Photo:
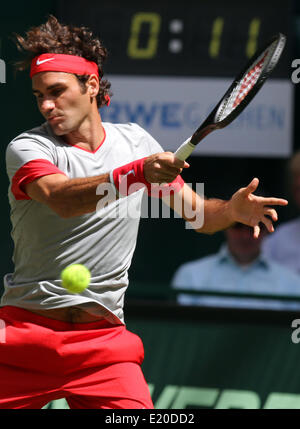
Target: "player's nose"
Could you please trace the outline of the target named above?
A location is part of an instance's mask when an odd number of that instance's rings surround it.
[[[55,104],[53,100],[49,99],[45,99],[41,102],[40,106],[41,112],[44,114],[46,114],[50,112],[55,108]]]

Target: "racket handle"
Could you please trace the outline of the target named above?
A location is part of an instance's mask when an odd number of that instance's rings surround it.
[[[190,142],[190,138],[183,143],[181,145],[176,151],[174,154],[177,158],[183,161],[187,159],[193,151],[195,149],[195,145]]]

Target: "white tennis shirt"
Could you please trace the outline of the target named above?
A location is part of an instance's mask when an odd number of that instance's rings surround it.
[[[269,235],[264,239],[263,246],[264,252],[273,260],[289,268],[300,275],[300,219],[299,217],[283,223],[276,228],[275,232]]]
[[[119,124],[103,123],[106,136],[103,142],[95,152],[89,152],[78,147],[69,145],[53,133],[50,126],[46,123],[16,137],[8,146],[6,154],[7,172],[10,180],[9,199],[11,208],[12,238],[14,242],[13,260],[16,270],[4,276],[4,293],[0,305],[11,305],[31,310],[60,308],[72,306],[81,306],[91,314],[105,317],[113,323],[124,323],[123,305],[125,292],[128,285],[128,272],[136,244],[140,216],[128,216],[128,206],[132,207],[134,213],[140,213],[143,190],[137,192],[110,204],[99,211],[66,219],[60,217],[46,205],[30,199],[17,199],[12,191],[13,178],[22,166],[33,160],[45,160],[51,162],[70,178],[79,178],[95,176],[110,172],[115,168],[154,153],[163,151],[160,145],[144,130],[136,124]],[[80,294],[69,293],[61,284],[60,273],[67,266],[74,263],[84,264],[91,272],[91,281],[89,287]],[[125,212],[124,216],[116,216],[116,208],[119,213]]]

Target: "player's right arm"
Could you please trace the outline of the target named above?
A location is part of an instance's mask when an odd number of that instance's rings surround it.
[[[46,205],[61,217],[66,218],[82,215],[96,211],[97,205],[104,196],[106,204],[116,200],[115,185],[119,192],[121,188],[116,184],[125,175],[132,172],[135,168],[135,174],[131,178],[137,183],[141,182],[142,187],[151,183],[168,182],[172,182],[182,170],[182,168],[189,166],[186,162],[178,160],[170,159],[170,154],[166,153],[158,153],[118,168],[111,172],[98,176],[83,178],[76,178],[70,179],[62,172],[52,165],[52,174],[46,174],[33,180],[30,179],[22,185],[22,191],[31,199]],[[147,174],[147,180],[140,172],[141,167]]]
[[[63,218],[67,218],[93,212],[96,210],[96,206],[100,199],[106,195],[104,192],[97,195],[97,189],[102,183],[107,191],[111,187],[109,173],[98,176],[83,178],[77,178],[71,179],[63,174],[54,174],[43,176],[24,186],[24,191],[30,198],[46,205]],[[111,188],[113,196],[115,194]]]
[[[105,194],[98,194],[97,187],[101,184],[105,184],[107,189],[111,189],[115,200],[115,194],[114,189],[110,181],[108,172],[99,176],[86,178],[69,178],[66,173],[57,167],[57,155],[50,141],[41,133],[40,140],[25,133],[24,135],[20,135],[9,144],[6,150],[6,167],[8,176],[10,180],[10,189],[12,194],[16,200],[34,200],[49,207],[61,217],[66,218],[81,215],[95,211],[97,203]]]

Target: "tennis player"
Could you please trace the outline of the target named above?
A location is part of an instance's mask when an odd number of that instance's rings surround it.
[[[41,408],[50,401],[65,397],[71,408],[154,408],[147,385],[141,370],[144,352],[140,338],[126,329],[123,311],[124,294],[128,285],[128,271],[136,243],[139,219],[133,216],[113,216],[116,206],[121,214],[131,205],[139,208],[144,191],[151,192],[151,184],[166,182],[171,191],[170,206],[179,211],[182,206],[202,211],[204,206],[204,223],[201,227],[182,211],[182,216],[193,224],[198,232],[211,233],[228,227],[237,221],[252,226],[255,236],[259,236],[259,225],[262,221],[269,231],[273,231],[272,221],[277,221],[277,212],[269,205],[287,205],[286,200],[253,196],[259,180],[255,178],[248,186],[237,191],[229,201],[205,200],[193,192],[183,181],[180,174],[189,164],[174,157],[172,153],[164,152],[159,144],[144,130],[136,124],[114,124],[102,122],[99,110],[110,102],[110,83],[103,79],[103,66],[107,53],[101,42],[85,27],[76,28],[60,24],[55,17],[50,16],[46,24],[30,29],[25,37],[17,36],[19,48],[26,53],[26,59],[17,66],[23,70],[29,64],[33,91],[40,111],[45,120],[43,124],[16,137],[8,146],[6,155],[8,176],[10,180],[9,197],[11,208],[12,236],[14,243],[14,272],[6,275],[4,279],[5,292],[2,298],[0,312],[5,341],[0,342],[0,408]],[[71,294],[61,286],[60,270],[73,263],[85,264],[92,274],[90,286],[81,294]],[[97,204],[105,197],[98,185],[110,188],[118,198],[97,211]]]

